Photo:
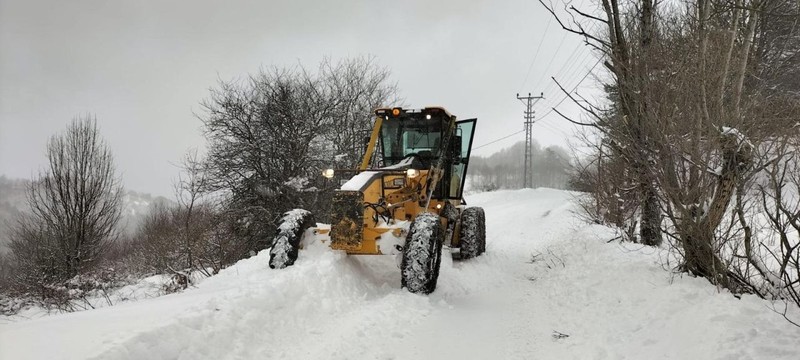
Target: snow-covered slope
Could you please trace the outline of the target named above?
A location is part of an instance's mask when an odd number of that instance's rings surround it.
[[[96,310],[0,324],[0,359],[424,359],[428,358],[461,359],[798,359],[800,331],[772,311],[769,303],[748,295],[739,300],[714,288],[704,280],[672,275],[663,269],[659,254],[651,249],[605,242],[614,236],[607,228],[579,223],[574,218],[569,192],[541,189],[476,194],[466,200],[486,209],[488,240],[486,255],[463,263],[443,258],[438,290],[427,297],[401,291],[399,273],[394,257],[350,257],[318,246],[302,251],[295,266],[282,270],[269,270],[267,250],[182,293]]]

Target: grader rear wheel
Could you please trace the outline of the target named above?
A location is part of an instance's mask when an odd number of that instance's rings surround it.
[[[472,207],[464,210],[461,216],[460,239],[460,259],[466,259],[473,258],[478,256],[485,252],[485,244],[486,240],[485,229],[485,214],[483,209],[479,207]]]

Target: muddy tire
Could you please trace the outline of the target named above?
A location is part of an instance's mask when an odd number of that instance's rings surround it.
[[[418,216],[411,225],[405,244],[401,265],[402,287],[413,293],[429,294],[435,290],[437,283],[441,261],[442,244],[444,239],[444,234],[438,214],[425,213]]]
[[[476,257],[485,252],[486,235],[485,234],[485,214],[483,209],[479,207],[472,207],[464,210],[461,216],[461,223],[459,235],[460,249],[460,258],[465,260]]]
[[[302,238],[306,230],[316,225],[315,220],[311,212],[300,209],[296,209],[285,213],[278,226],[270,253],[269,267],[273,269],[281,269],[293,265],[297,258]]]

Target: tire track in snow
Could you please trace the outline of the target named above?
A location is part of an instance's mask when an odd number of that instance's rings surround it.
[[[408,330],[416,326],[430,326],[427,318],[434,314],[451,309],[477,293],[489,292],[516,279],[524,278],[522,261],[528,255],[517,248],[528,248],[531,243],[514,241],[537,226],[544,230],[528,240],[533,243],[542,241],[541,237],[552,238],[554,232],[542,218],[543,213],[529,212],[529,204],[509,204],[496,200],[487,204],[487,254],[476,259],[454,263],[449,256],[443,256],[439,285],[436,292],[427,297],[411,294],[399,288],[399,271],[392,257],[349,257],[317,247],[303,251],[295,266],[277,271],[267,268],[263,252],[243,266],[244,277],[229,275],[234,269],[227,270],[228,279],[214,279],[200,286],[214,287],[214,282],[237,281],[241,283],[239,288],[223,292],[219,296],[184,311],[170,324],[149,330],[115,344],[111,350],[99,355],[96,359],[137,359],[141,358],[182,359],[207,358],[248,358],[252,356],[263,358],[352,358],[361,355],[384,357],[380,349],[390,348],[395,344],[419,340]],[[492,208],[503,213],[514,214],[521,226],[508,227],[507,220],[496,213],[492,215]],[[554,191],[553,208],[564,206],[564,193]],[[366,355],[363,349],[352,344],[368,344]],[[317,346],[297,346],[305,341]],[[264,264],[253,265],[257,260]]]

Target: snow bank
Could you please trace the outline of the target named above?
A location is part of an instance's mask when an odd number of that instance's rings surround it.
[[[479,193],[466,199],[472,205],[485,207],[487,219],[487,254],[465,262],[453,262],[449,256],[443,256],[438,288],[430,297],[411,294],[400,288],[400,273],[392,256],[347,256],[316,244],[302,251],[294,266],[281,270],[270,270],[267,251],[242,261],[184,293],[96,310],[0,324],[0,359],[292,359],[627,359],[797,359],[800,331],[770,310],[771,304],[748,295],[739,300],[725,293],[720,293],[705,280],[673,275],[663,269],[660,252],[632,245],[606,244],[614,235],[610,229],[576,222],[570,193],[545,189]]]
[[[150,299],[162,296],[175,291],[179,286],[172,275],[160,274],[140,279],[124,279],[102,283],[96,283],[92,290],[85,291],[72,287],[70,290],[74,298],[68,306],[73,311],[80,311],[97,309],[117,305],[128,302],[132,302]],[[0,323],[8,323],[39,318],[63,312],[55,309],[47,309],[36,305],[20,304],[21,310],[16,314],[8,316],[0,316]],[[198,284],[207,278],[199,270],[189,274],[191,284]],[[69,281],[74,285],[83,281],[77,277]]]

